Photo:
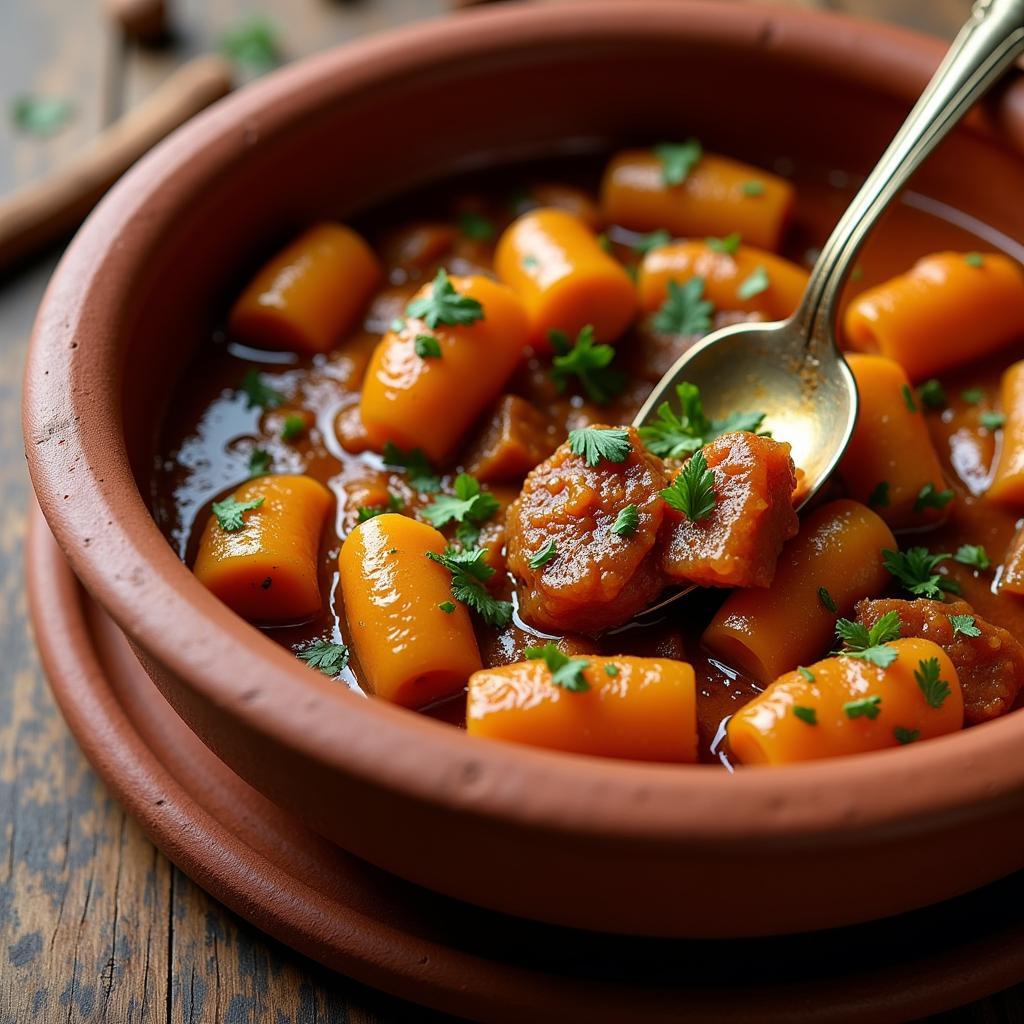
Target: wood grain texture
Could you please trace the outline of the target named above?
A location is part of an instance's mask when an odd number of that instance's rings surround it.
[[[317,967],[257,932],[213,901],[157,852],[99,783],[66,730],[42,677],[26,622],[22,564],[23,512],[28,498],[19,422],[21,364],[34,312],[54,262],[52,256],[0,286],[0,490],[4,504],[0,528],[0,838],[0,1024],[103,1022],[114,1024],[391,1024],[403,1021],[441,1021],[440,1017],[378,995]],[[442,10],[445,0],[182,0],[172,5],[177,30],[174,48],[123,52],[102,17],[102,3],[76,0],[0,0],[0,104],[25,91],[74,98],[77,116],[65,129],[48,141],[17,136],[6,118],[0,119],[0,192],[31,180],[62,161],[99,129],[109,108],[139,102],[182,60],[215,47],[224,33],[247,14],[278,11],[285,57],[294,58],[348,38]],[[966,15],[968,0],[824,0],[824,7],[897,20],[948,36]],[[943,1024],[1024,1023],[1023,986],[942,1017]],[[816,0],[792,0],[810,7]]]

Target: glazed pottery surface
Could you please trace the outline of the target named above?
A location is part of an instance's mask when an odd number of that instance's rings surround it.
[[[32,479],[45,516],[78,577],[131,641],[159,689],[202,739],[249,784],[346,849],[411,881],[492,909],[589,929],[667,936],[760,936],[871,920],[961,893],[1024,866],[1024,716],[1019,714],[916,747],[789,768],[728,773],[716,767],[649,766],[575,757],[472,739],[451,727],[329,685],[216,601],[178,560],[147,510],[148,479],[159,422],[185,365],[222,316],[229,298],[272,247],[311,219],[349,214],[455,171],[549,153],[695,135],[709,148],[771,166],[781,159],[861,173],[872,164],[941,57],[942,45],[914,35],[830,16],[717,3],[645,2],[504,7],[408,28],[305,61],[227,99],[172,136],[123,179],[88,221],[63,258],[40,311],[27,369],[24,431]],[[919,192],[1024,238],[1024,91],[1015,86],[950,139],[914,183]]]

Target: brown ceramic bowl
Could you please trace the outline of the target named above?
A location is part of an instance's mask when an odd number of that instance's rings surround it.
[[[146,499],[156,431],[174,385],[252,261],[295,227],[327,213],[341,216],[463,167],[635,137],[650,139],[696,134],[714,149],[769,164],[779,155],[860,172],[869,167],[938,62],[941,45],[907,33],[822,15],[718,3],[626,2],[494,9],[405,29],[302,62],[215,106],[151,153],[114,189],[72,243],[51,284],[38,319],[27,370],[25,435],[33,483],[48,521],[78,576],[129,637],[161,691],[213,750],[250,783],[349,850],[403,877],[467,901],[540,920],[618,932],[700,936],[777,934],[868,920],[947,898],[1024,867],[1024,715],[1018,713],[957,735],[900,750],[774,770],[652,766],[582,758],[475,740],[444,724],[330,686],[215,600],[178,560],[151,517]],[[921,191],[1024,238],[1024,165],[1012,149],[1024,143],[1024,93],[1015,88],[985,125],[978,119],[948,142],[918,180]]]

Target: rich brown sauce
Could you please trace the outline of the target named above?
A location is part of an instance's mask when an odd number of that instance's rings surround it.
[[[288,649],[322,636],[344,641],[346,631],[338,584],[337,559],[342,540],[355,523],[355,491],[361,482],[382,482],[411,509],[422,502],[400,474],[388,473],[375,453],[349,454],[337,440],[358,400],[358,387],[374,344],[434,266],[418,274],[391,265],[387,283],[371,304],[363,328],[330,355],[312,359],[248,349],[229,342],[221,331],[202,347],[177,391],[163,433],[151,497],[157,521],[181,558],[191,565],[212,503],[247,479],[250,452],[258,446],[272,453],[276,472],[305,473],[325,483],[339,499],[335,519],[325,532],[320,568],[323,613],[315,620],[263,630]],[[947,525],[912,541],[949,552],[962,543],[984,544],[994,562],[1002,559],[1018,524],[1016,516],[977,497],[986,489],[999,438],[980,426],[980,412],[997,404],[1001,368],[1024,354],[1024,344],[993,359],[958,370],[945,381],[951,408],[927,415],[935,444],[952,483],[964,495]],[[709,657],[700,647],[698,637],[723,595],[706,591],[677,606],[658,622],[622,627],[596,640],[576,639],[580,652],[658,655],[692,661],[699,677],[699,742],[703,760],[729,762],[722,740],[726,718],[760,689],[752,681]],[[602,162],[600,158],[482,175],[402,201],[356,225],[385,258],[398,226],[426,218],[444,220],[467,208],[487,214],[500,230],[517,212],[509,198],[535,181],[566,181],[591,189]],[[1006,248],[1019,260],[1013,242],[913,193],[892,210],[866,250],[850,295],[903,271],[917,258],[932,251]],[[619,399],[599,411],[578,397],[563,398],[552,393],[545,366],[532,359],[508,388],[552,411],[564,428],[589,422],[628,423],[651,387],[681,351],[682,339],[672,345],[639,327],[618,343],[621,363],[634,381]],[[783,254],[807,266],[852,193],[843,175],[797,175],[798,206]],[[954,563],[949,570],[961,582],[964,598],[985,618],[1024,637],[1024,601],[994,593],[1000,570],[981,575]],[[478,624],[481,653],[486,664],[515,662],[539,634],[524,627],[518,619],[502,632]],[[258,366],[267,383],[287,396],[286,407],[271,412],[250,408],[236,389],[247,369]],[[453,274],[489,269],[491,245],[464,240],[444,263]],[[300,407],[315,415],[315,425],[303,439],[289,443],[279,438],[284,415]],[[462,698],[426,710],[430,714],[459,726],[465,717]],[[624,263],[637,259],[628,244],[632,233],[611,227],[607,233]],[[961,400],[961,391],[974,386],[984,389],[984,402],[973,406]],[[358,691],[360,669],[355,659],[341,679]],[[511,500],[514,488],[490,488],[504,501]]]

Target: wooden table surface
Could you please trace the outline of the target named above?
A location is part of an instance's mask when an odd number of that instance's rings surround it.
[[[439,1020],[437,1016],[381,996],[312,964],[259,933],[207,896],[155,849],[99,782],[65,728],[42,674],[27,621],[22,562],[27,485],[19,420],[21,367],[34,312],[58,253],[52,253],[0,285],[0,575],[4,612],[0,621],[0,932],[0,1022],[78,1021],[255,1024],[330,1024]],[[96,132],[113,110],[136,102],[185,57],[217,47],[224,32],[253,12],[268,12],[277,24],[286,58],[294,58],[364,33],[441,12],[446,0],[185,0],[174,5],[179,32],[174,46],[158,52],[123,50],[96,0],[0,0],[0,192],[55,167]],[[966,15],[970,0],[818,0],[821,6],[900,22],[949,37]],[[72,99],[75,117],[61,132],[46,140],[18,134],[6,112],[12,98],[24,92]],[[1024,1021],[1024,986],[937,1018],[946,1023]],[[790,0],[814,7],[816,0]]]

